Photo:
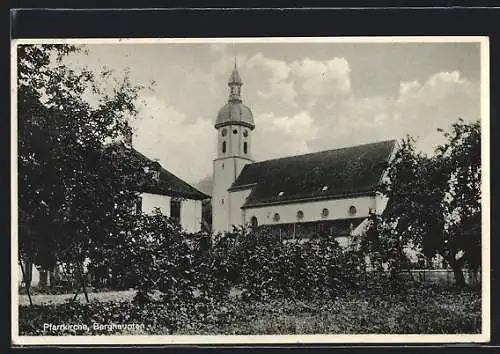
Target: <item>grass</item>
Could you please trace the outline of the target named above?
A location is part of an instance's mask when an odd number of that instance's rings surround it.
[[[145,329],[137,331],[119,331],[100,333],[79,333],[86,334],[223,334],[231,335],[274,334],[447,334],[481,333],[481,300],[479,291],[470,289],[446,289],[431,287],[416,287],[399,294],[375,294],[371,292],[360,292],[342,296],[332,300],[296,301],[288,299],[275,299],[267,301],[243,301],[237,297],[231,297],[223,302],[199,304],[190,309],[181,306],[173,307],[158,302],[143,306],[133,305],[127,300],[132,294],[117,298],[114,293],[95,293],[102,301],[93,301],[89,304],[79,303],[64,303],[32,306],[20,305],[20,334],[55,334],[40,332],[44,322],[67,323],[95,322],[102,323],[145,323]]]
[[[308,302],[284,300],[276,300],[266,303],[251,303],[239,307],[240,314],[237,321],[218,328],[204,324],[180,333],[191,334],[210,334],[214,333],[233,334],[271,334],[275,335],[286,334],[448,334],[481,333],[481,308],[479,291],[445,291],[422,289],[413,289],[406,294],[393,296],[367,296],[367,294],[352,294],[347,297],[341,297],[333,301],[318,301]]]

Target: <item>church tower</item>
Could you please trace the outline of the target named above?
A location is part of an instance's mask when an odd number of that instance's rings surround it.
[[[242,103],[241,88],[243,84],[235,61],[234,68],[229,78],[228,84],[229,88],[229,96],[228,103],[221,108],[218,113],[215,125],[217,132],[217,152],[213,164],[212,220],[212,227],[214,232],[232,231],[231,218],[236,213],[241,213],[240,209],[241,205],[231,205],[230,197],[228,189],[239,175],[246,164],[253,163],[251,152],[251,135],[255,125],[251,109]]]

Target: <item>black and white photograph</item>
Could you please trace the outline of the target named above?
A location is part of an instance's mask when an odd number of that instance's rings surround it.
[[[12,41],[12,158],[13,207],[11,247],[12,337],[15,344],[287,343],[484,342],[490,339],[489,258],[489,58],[487,37],[286,37],[278,38],[48,39]]]

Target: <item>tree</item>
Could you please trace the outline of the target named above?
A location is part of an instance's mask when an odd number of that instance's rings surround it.
[[[131,85],[126,72],[122,81],[115,81],[112,92],[105,91],[103,83],[112,77],[110,70],[97,74],[85,69],[78,71],[65,65],[62,60],[67,54],[82,51],[81,47],[62,45],[18,45],[17,51],[18,147],[19,250],[21,258],[45,269],[51,269],[58,264],[66,264],[84,285],[82,270],[84,260],[92,257],[92,252],[120,227],[120,218],[137,196],[137,180],[141,175],[141,168],[125,161],[117,162],[105,147],[107,142],[121,137],[132,132],[127,120],[137,114],[136,104],[141,87]]]
[[[481,129],[479,121],[467,123],[461,118],[457,123],[453,124],[450,132],[443,132],[448,141],[436,149],[437,157],[441,162],[449,178],[443,206],[446,221],[443,242],[435,245],[436,250],[444,257],[453,269],[457,284],[464,285],[465,280],[461,269],[466,265],[477,271],[481,264]]]
[[[415,140],[408,136],[401,141],[394,157],[388,165],[386,181],[379,186],[379,191],[390,199],[381,217],[373,216],[372,224],[364,241],[364,249],[376,259],[393,265],[394,275],[405,260],[403,249],[406,245],[411,244],[421,247],[425,256],[430,258],[439,253],[453,269],[457,285],[464,286],[465,282],[462,269],[466,264],[477,270],[480,264],[481,212],[481,193],[480,122],[466,123],[460,118],[452,127],[452,131],[447,133],[442,130],[447,141],[436,148],[436,154],[430,157],[418,151],[415,146]]]

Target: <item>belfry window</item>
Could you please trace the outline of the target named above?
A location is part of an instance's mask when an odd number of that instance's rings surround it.
[[[226,153],[226,141],[223,141],[222,146],[222,153]]]
[[[248,151],[248,147],[247,142],[244,142],[243,146],[243,150],[246,155]]]
[[[254,228],[258,226],[258,222],[257,217],[253,216],[252,215],[250,222],[251,222],[251,226]]]

